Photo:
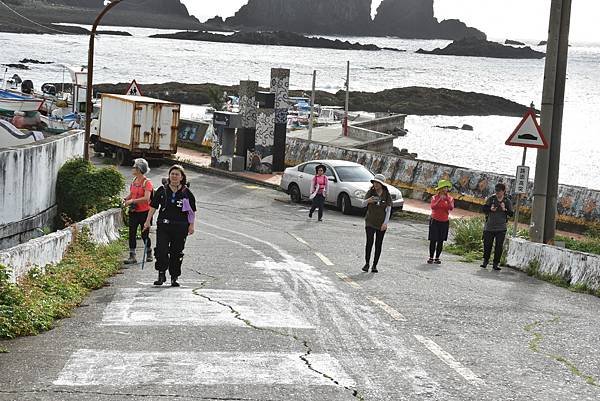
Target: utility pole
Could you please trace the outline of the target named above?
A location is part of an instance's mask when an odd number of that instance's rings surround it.
[[[314,113],[315,97],[316,79],[316,75],[317,71],[315,69],[313,72],[312,86],[311,99],[310,108],[309,125],[308,140],[312,142],[313,125],[314,127],[313,119]]]
[[[568,54],[569,34],[572,0],[552,0],[551,7],[543,93],[542,97],[541,126],[549,143],[549,150],[539,150],[537,156],[530,236],[532,241],[540,243],[547,243],[552,241],[555,237],[558,190],[558,178],[559,172],[563,114]]]
[[[97,17],[92,27],[89,43],[88,54],[87,76],[86,99],[85,122],[84,156],[84,160],[89,160],[90,133],[91,127],[92,100],[93,88],[93,74],[95,37],[97,28],[101,20],[107,12],[123,0],[114,0],[106,5],[105,7]]]
[[[343,134],[344,136],[348,136],[348,125],[349,103],[349,89],[350,73],[350,61],[347,61],[347,73],[345,85],[346,86],[345,107],[345,111],[343,125]]]

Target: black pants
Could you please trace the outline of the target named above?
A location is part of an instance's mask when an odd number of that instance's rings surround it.
[[[503,251],[503,248],[506,235],[506,231],[494,232],[488,231],[484,231],[483,234],[484,254],[483,258],[485,263],[489,262],[494,241],[495,241],[494,254],[493,265],[499,265]]]
[[[183,251],[188,233],[188,223],[184,224],[159,224],[157,230],[157,235],[155,253],[156,262],[154,268],[160,272],[165,272],[168,268],[171,279],[175,279],[181,275],[181,267],[184,255]]]
[[[312,206],[310,210],[310,216],[318,207],[318,219],[322,219],[323,215],[323,211],[325,204],[325,198],[322,194],[318,194],[313,198],[312,202]]]
[[[133,212],[129,213],[129,249],[136,249],[136,238],[137,234],[138,226],[143,230],[143,226],[146,220],[148,215],[148,211],[143,212]],[[151,241],[149,235],[149,230],[145,230],[147,231],[142,231],[141,237],[147,244],[149,250],[151,246]]]
[[[373,261],[373,266],[377,266],[381,253],[383,240],[385,235],[385,231],[378,230],[372,227],[367,226],[365,227],[366,233],[366,238],[365,259],[367,264],[370,264],[371,255],[373,244],[375,244],[375,253]]]
[[[443,245],[444,241],[430,241],[429,254],[430,258],[434,258],[435,254],[435,258],[439,259],[441,254],[443,250]]]

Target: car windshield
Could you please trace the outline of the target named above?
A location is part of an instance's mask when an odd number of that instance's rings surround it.
[[[363,166],[342,166],[340,167],[336,167],[335,169],[339,178],[343,182],[368,182],[375,176]]]

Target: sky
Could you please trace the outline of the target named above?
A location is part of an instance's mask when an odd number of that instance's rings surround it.
[[[435,14],[439,20],[455,18],[459,19],[471,26],[481,29],[492,39],[503,40],[507,38],[520,40],[542,40],[547,38],[549,14],[551,0],[435,0]],[[600,42],[600,26],[597,22],[600,17],[600,0],[573,0],[571,32],[571,40],[575,42]],[[247,0],[181,0],[188,8],[191,13],[203,21],[216,15],[225,17],[233,15]],[[373,0],[373,14],[378,4],[383,0]]]

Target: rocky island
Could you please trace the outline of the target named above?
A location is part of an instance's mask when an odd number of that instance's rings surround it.
[[[381,48],[372,44],[368,44],[352,43],[348,41],[333,40],[317,37],[309,37],[295,33],[281,31],[273,32],[239,32],[229,35],[218,34],[201,31],[187,31],[170,34],[159,34],[153,35],[150,37],[160,38],[214,42],[227,43],[236,43],[258,45],[293,46],[301,47],[322,48],[341,50],[364,50],[373,51],[384,50],[401,51],[400,49],[390,48]]]
[[[513,59],[541,59],[545,57],[545,53],[534,50],[530,47],[518,47],[506,46],[496,42],[471,38],[455,41],[444,48],[439,48],[429,51],[420,49],[416,52],[422,54],[445,55],[459,56],[482,57]]]

